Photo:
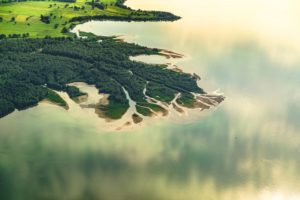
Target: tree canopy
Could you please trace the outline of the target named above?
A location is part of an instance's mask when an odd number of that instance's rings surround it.
[[[191,94],[192,93],[205,93],[202,89],[198,87],[196,80],[192,75],[178,72],[168,69],[163,66],[156,66],[139,62],[130,61],[129,57],[144,54],[158,54],[158,49],[152,49],[128,43],[118,42],[113,38],[109,37],[94,37],[87,39],[61,38],[29,39],[6,39],[0,40],[0,52],[1,56],[0,69],[0,116],[4,116],[10,113],[15,109],[25,109],[36,104],[48,95],[48,88],[67,92],[72,98],[82,94],[77,88],[67,86],[68,83],[77,82],[83,82],[96,85],[100,93],[105,93],[110,94],[109,99],[109,105],[99,107],[109,118],[120,118],[127,110],[129,106],[128,100],[124,91],[127,91],[131,99],[137,102],[137,107],[151,110],[159,109],[156,105],[147,101],[146,95],[164,102],[170,103],[177,93]]]

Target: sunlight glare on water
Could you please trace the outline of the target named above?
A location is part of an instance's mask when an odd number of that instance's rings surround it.
[[[74,30],[89,31],[99,35],[124,35],[125,41],[171,50],[186,55],[174,63],[185,72],[198,73],[201,77],[200,86],[210,93],[218,89],[226,96],[226,100],[215,109],[196,115],[189,114],[185,116],[154,118],[148,123],[123,131],[107,131],[104,120],[91,116],[95,113],[80,110],[79,106],[68,111],[44,104],[28,110],[14,113],[0,120],[0,180],[6,183],[7,191],[18,191],[13,194],[18,200],[24,195],[35,197],[47,196],[53,199],[89,199],[136,200],[270,200],[300,200],[300,87],[300,2],[295,0],[129,0],[125,3],[135,9],[160,10],[171,11],[183,18],[175,22],[89,22],[77,26]],[[140,59],[146,62],[174,62],[145,56]]]

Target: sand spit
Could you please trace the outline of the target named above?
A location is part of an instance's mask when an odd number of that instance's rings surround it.
[[[166,57],[168,59],[173,58],[175,59],[182,58],[185,56],[183,55],[169,50],[161,49],[160,48],[159,55]]]
[[[66,109],[64,110],[69,110],[69,106],[68,105],[64,106],[63,106],[58,103],[53,102],[47,99],[45,99],[41,101],[38,103],[43,103],[57,106]]]

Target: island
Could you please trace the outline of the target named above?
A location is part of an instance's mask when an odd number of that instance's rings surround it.
[[[179,19],[179,17],[167,12],[133,10],[123,5],[124,1],[116,0],[87,1],[79,0],[75,2],[71,0],[51,1],[34,1],[14,2],[10,0],[1,0],[0,9],[0,52],[1,56],[0,65],[0,117],[4,117],[16,109],[21,110],[34,106],[46,99],[67,108],[65,101],[53,91],[64,91],[74,100],[86,94],[70,84],[76,82],[84,82],[88,84],[95,85],[99,92],[108,95],[106,104],[97,104],[95,109],[99,116],[114,120],[122,118],[129,108],[129,100],[135,101],[136,113],[132,116],[135,123],[140,123],[143,119],[139,116],[152,116],[160,112],[163,116],[168,114],[167,107],[162,105],[172,105],[181,111],[183,107],[206,109],[223,101],[224,97],[216,95],[209,95],[197,85],[198,76],[170,69],[165,65],[153,65],[129,60],[131,56],[146,55],[160,55],[165,56],[166,52],[155,48],[149,48],[130,43],[120,41],[115,37],[96,36],[90,33],[80,32],[79,36],[69,32],[70,28],[87,20],[110,20],[159,21],[163,20],[170,21]]]

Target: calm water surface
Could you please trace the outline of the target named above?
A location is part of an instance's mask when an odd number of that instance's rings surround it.
[[[200,86],[210,92],[218,90],[226,95],[226,100],[216,109],[201,113],[192,112],[187,115],[148,120],[143,125],[117,132],[106,128],[111,126],[95,116],[92,110],[83,110],[77,105],[69,101],[71,105],[69,111],[51,105],[43,104],[28,110],[14,113],[0,120],[0,199],[70,199],[155,200],[254,200],[296,200],[300,199],[300,68],[300,3],[295,0],[254,0],[250,1],[230,0],[226,1],[218,0],[203,1],[197,0],[150,0],[130,0],[126,3],[131,7],[152,10],[157,9],[171,11],[183,17],[180,21],[172,23],[142,23],[90,22],[75,28],[103,35],[123,35],[127,41],[149,46],[169,49],[185,55],[181,60],[166,60],[159,58],[140,57],[135,59],[151,62],[171,62],[187,72],[195,72],[201,76]]]

